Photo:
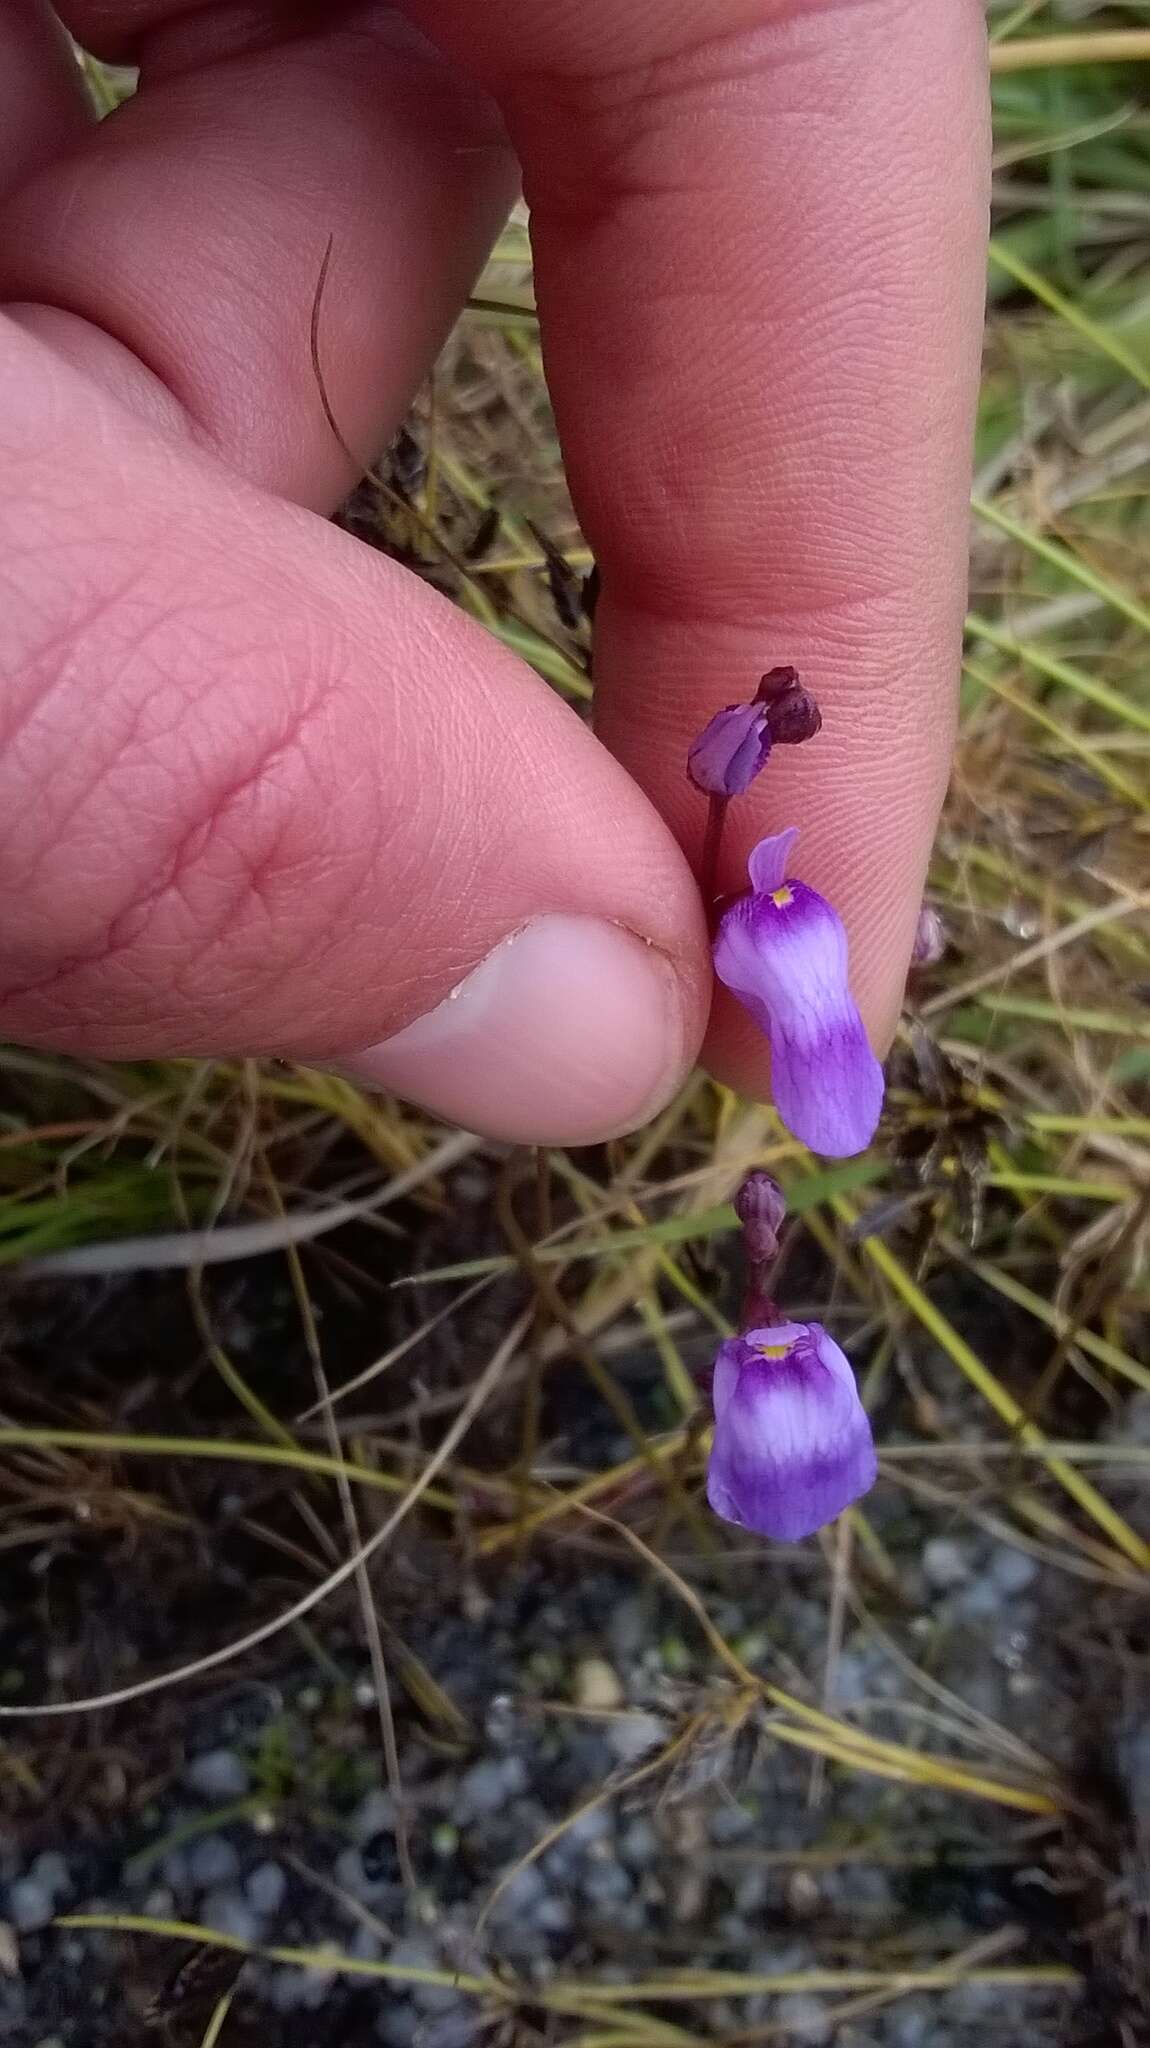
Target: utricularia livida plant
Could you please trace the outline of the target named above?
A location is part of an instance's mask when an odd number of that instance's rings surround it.
[[[739,1334],[720,1345],[713,1376],[715,1428],[707,1481],[709,1503],[722,1518],[780,1540],[796,1541],[823,1526],[871,1486],[876,1470],[872,1434],[846,1357],[821,1324],[787,1322],[772,1297],[768,1284],[785,1207],[782,1190],[763,1172],[747,1179],[736,1202],[749,1274]],[[826,1156],[846,1156],[864,1150],[875,1132],[883,1102],[883,1078],[849,987],[847,934],[833,906],[789,871],[798,828],[790,827],[760,840],[748,857],[749,890],[720,907],[712,938],[715,970],[769,1040],[774,1100],[782,1120],[799,1139]],[[778,744],[799,744],[818,734],[822,716],[792,667],[776,667],[763,676],[753,700],[718,711],[688,753],[689,778],[709,800],[701,879],[709,911],[714,903],[719,854],[729,802],[746,792]]]

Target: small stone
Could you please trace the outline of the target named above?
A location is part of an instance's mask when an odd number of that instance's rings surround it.
[[[593,1843],[606,1840],[613,1832],[611,1815],[606,1805],[598,1805],[576,1815],[565,1829],[560,1841],[570,1849],[584,1848]]]
[[[545,1933],[561,1934],[569,1932],[574,1924],[574,1916],[572,1908],[564,1899],[549,1895],[542,1900],[534,1914],[535,1925]]]
[[[922,1566],[924,1574],[931,1586],[943,1591],[950,1590],[965,1582],[971,1573],[965,1552],[956,1541],[945,1537],[933,1537],[924,1545],[922,1553]]]
[[[43,1928],[53,1920],[55,1909],[54,1898],[49,1888],[31,1875],[17,1879],[9,1888],[7,1902],[8,1918],[19,1932],[30,1933]]]
[[[408,1936],[395,1944],[387,1959],[391,1966],[407,1970],[440,1971],[444,1968],[442,1962],[433,1945],[415,1936]],[[442,2012],[448,2010],[458,2002],[461,1995],[451,1984],[432,1984],[413,1982],[404,1986],[414,2005],[424,2012]]]
[[[906,1999],[893,2008],[887,2020],[887,2031],[893,2048],[926,2048],[934,2032],[931,2009],[924,2000]]]
[[[191,1883],[188,1858],[186,1850],[177,1847],[169,1851],[163,1860],[160,1874],[164,1885],[177,1897],[187,1892]]]
[[[511,1800],[526,1790],[529,1782],[526,1766],[520,1757],[514,1755],[499,1759],[486,1759],[471,1767],[460,1780],[456,1794],[455,1818],[463,1823],[490,1816],[500,1811]]]
[[[661,1843],[657,1830],[645,1816],[638,1816],[627,1825],[619,1839],[618,1850],[621,1860],[635,1870],[646,1870],[657,1861],[660,1853]]]
[[[418,2015],[408,2002],[391,1998],[375,2019],[375,2033],[377,2038],[386,2044],[386,2048],[413,2048],[421,2023]]]
[[[615,1860],[588,1860],[582,1880],[582,1890],[588,1901],[596,1905],[613,1905],[630,1897],[633,1887],[632,1879],[628,1872]]]
[[[755,1819],[745,1806],[733,1799],[728,1799],[716,1805],[710,1816],[708,1830],[712,1843],[719,1848],[743,1839],[754,1831]]]
[[[252,1946],[259,1942],[262,1930],[259,1916],[241,1892],[233,1888],[219,1887],[209,1892],[201,1902],[199,1916],[203,1924],[218,1933]]]
[[[587,1710],[609,1711],[622,1706],[625,1697],[623,1687],[617,1674],[604,1658],[588,1657],[581,1660],[575,1671],[573,1693],[576,1705]]]
[[[287,1876],[281,1865],[269,1860],[258,1864],[248,1875],[245,1884],[246,1897],[257,1914],[269,1917],[275,1915],[282,1905],[287,1889]]]
[[[232,1843],[219,1834],[208,1834],[189,1845],[187,1855],[188,1876],[193,1887],[203,1890],[229,1884],[239,1876],[240,1861],[237,1851]]]
[[[68,1865],[63,1855],[56,1851],[45,1851],[36,1857],[31,1867],[30,1875],[45,1887],[55,1900],[71,1893],[74,1888]]]
[[[1037,1576],[1039,1569],[1039,1561],[1026,1552],[1004,1543],[993,1551],[989,1564],[989,1576],[1003,1595],[1017,1595],[1028,1589]]]
[[[362,1799],[352,1815],[350,1825],[351,1834],[357,1843],[366,1842],[382,1831],[393,1831],[395,1822],[395,1809],[393,1797],[386,1791],[376,1787]]]
[[[234,1750],[220,1748],[200,1754],[190,1761],[185,1771],[185,1783],[205,1800],[222,1802],[242,1799],[250,1789],[250,1774],[244,1761]]]
[[[537,1864],[530,1863],[515,1871],[500,1894],[494,1909],[496,1917],[501,1920],[533,1914],[547,1895],[546,1882]]]
[[[361,1923],[355,1929],[348,1944],[348,1955],[358,1961],[371,1962],[379,1960],[382,1953],[382,1944],[379,1937],[373,1929]]]
[[[651,1617],[649,1601],[643,1595],[630,1595],[620,1600],[614,1605],[607,1623],[607,1630],[614,1654],[625,1663],[637,1656],[645,1646],[650,1631]]]
[[[667,1725],[659,1716],[646,1713],[627,1713],[614,1719],[608,1724],[607,1735],[608,1744],[617,1760],[625,1764],[635,1762],[666,1741],[668,1732]]]
[[[831,2037],[832,2027],[824,2005],[820,2000],[806,1993],[795,1993],[783,1996],[778,2000],[775,2010],[775,2019],[785,2035],[798,2042],[816,2044],[827,2042]]]

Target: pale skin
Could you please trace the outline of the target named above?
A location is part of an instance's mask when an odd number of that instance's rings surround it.
[[[265,1053],[348,1066],[481,1130],[526,1141],[583,1142],[635,1124],[669,1097],[697,1057],[751,1095],[770,1085],[762,1042],[729,997],[713,998],[705,921],[694,876],[707,809],[683,775],[688,739],[772,663],[794,663],[824,710],[818,739],[777,755],[729,820],[721,881],[739,887],[747,848],[767,830],[801,826],[797,871],[836,903],[851,933],[854,989],[880,1051],[896,1018],[949,756],[965,570],[969,452],[980,334],[988,167],[984,30],[978,0],[417,0],[403,6],[170,5],[170,0],[75,0],[60,12],[87,47],[143,68],[140,96],[97,130],[85,110],[58,26],[37,0],[0,0],[0,1037],[98,1057]],[[546,363],[577,512],[601,566],[594,736],[521,663],[409,574],[325,523],[353,479],[317,399],[307,333],[319,263],[333,242],[323,313],[325,383],[346,442],[369,455],[399,424],[523,179],[530,202]],[[421,1038],[386,1043],[443,1001],[495,949],[494,981],[480,980]]]

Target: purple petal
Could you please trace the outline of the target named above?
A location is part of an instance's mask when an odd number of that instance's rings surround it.
[[[799,835],[798,827],[788,827],[781,833],[761,839],[748,856],[748,873],[752,890],[758,893],[769,894],[781,887],[785,880],[790,858]]]
[[[766,708],[760,703],[729,705],[715,714],[688,752],[688,774],[695,786],[709,795],[732,797],[744,793],[767,760],[772,745]]]
[[[720,1346],[714,1377],[715,1432],[707,1479],[708,1502],[720,1517],[781,1541],[797,1541],[830,1521],[873,1485],[877,1467],[871,1434],[849,1363],[822,1326],[786,1324],[747,1333]]]
[[[781,1117],[790,1130],[814,1151],[831,1156],[848,1156],[867,1148],[877,1124],[883,1101],[883,1078],[849,988],[847,937],[835,910],[803,882],[790,880],[766,892],[758,888],[741,898],[723,915],[714,944],[714,966],[719,979],[732,990],[770,1040],[773,1095]],[[753,875],[773,874],[778,864],[776,840],[763,842],[750,859]]]

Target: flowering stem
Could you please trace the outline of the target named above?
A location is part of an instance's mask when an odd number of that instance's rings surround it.
[[[767,1283],[774,1259],[759,1261],[749,1261],[747,1265],[740,1325],[741,1330],[768,1328],[782,1320],[776,1301],[768,1291]]]
[[[711,794],[708,799],[708,813],[700,865],[700,884],[709,925],[713,920],[713,910],[718,891],[718,866],[729,798],[724,795]]]

